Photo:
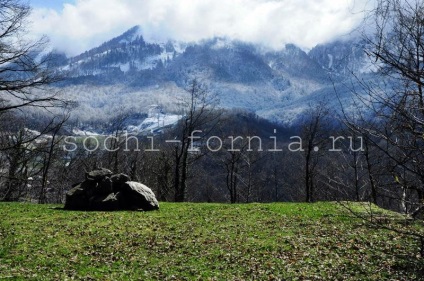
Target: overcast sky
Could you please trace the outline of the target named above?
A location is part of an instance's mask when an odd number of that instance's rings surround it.
[[[260,44],[270,48],[280,49],[287,43],[293,43],[306,50],[320,43],[324,43],[347,34],[359,24],[364,16],[362,12],[373,0],[205,0],[30,0],[30,4],[34,7],[31,18],[33,34],[38,36],[44,34],[50,37],[52,45],[58,49],[74,55],[96,46],[120,34],[135,25],[140,25],[147,40],[160,40],[171,39],[187,41],[195,41],[216,36],[222,36]]]

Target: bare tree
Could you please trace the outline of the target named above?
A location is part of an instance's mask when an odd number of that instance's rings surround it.
[[[49,181],[51,174],[51,169],[55,162],[61,162],[59,158],[61,157],[62,148],[60,145],[63,141],[63,137],[59,134],[64,125],[69,118],[69,114],[65,114],[62,118],[58,118],[59,120],[55,124],[51,132],[50,137],[44,147],[40,147],[43,153],[41,164],[41,184],[38,199],[39,203],[43,204],[47,203],[47,194]]]
[[[416,203],[419,210],[424,202],[424,149],[423,145],[424,123],[424,95],[423,91],[424,67],[424,1],[397,1],[391,0],[379,2],[375,11],[376,25],[376,37],[367,37],[369,48],[367,52],[375,61],[381,75],[391,78],[385,89],[375,85],[367,86],[368,99],[371,103],[375,118],[379,120],[379,124],[371,126],[358,125],[354,122],[349,122],[350,126],[363,134],[368,135],[368,140],[387,156],[387,171],[393,176],[393,181],[398,183],[398,188],[402,188],[415,191],[418,200]]]
[[[175,133],[174,152],[174,179],[173,183],[175,195],[174,198],[176,202],[182,202],[186,200],[187,182],[189,174],[189,168],[191,164],[204,154],[194,153],[193,135],[195,131],[199,131],[200,140],[204,139],[213,129],[218,124],[220,115],[216,108],[218,101],[217,96],[207,91],[197,80],[193,80],[187,90],[187,94],[180,102],[182,118],[177,126]]]
[[[240,201],[239,196],[240,189],[239,185],[243,184],[243,180],[241,177],[243,162],[243,157],[247,150],[248,144],[244,139],[237,146],[235,149],[233,143],[226,143],[223,152],[217,157],[221,165],[225,170],[225,185],[229,193],[231,203],[236,203]]]
[[[361,81],[362,91],[366,93],[356,95],[368,112],[368,120],[371,115],[375,121],[361,122],[351,117],[346,118],[348,127],[365,138],[368,152],[372,148],[378,149],[385,158],[379,165],[384,168],[383,182],[376,181],[376,172],[368,168],[373,196],[375,203],[377,188],[381,199],[386,198],[404,212],[410,212],[414,218],[419,218],[424,210],[424,96],[423,88],[424,78],[424,0],[379,0],[372,14],[374,33],[367,32],[364,36],[367,46],[366,52],[378,70],[377,74],[381,75],[377,82]],[[398,232],[418,238],[420,242],[421,253],[424,257],[424,234],[404,225],[391,228]],[[371,160],[368,154],[368,165]]]
[[[328,128],[326,121],[328,111],[322,103],[321,103],[313,107],[303,123],[301,137],[303,145],[304,165],[304,178],[306,202],[314,202],[314,197],[315,187],[317,183],[317,174],[318,164],[320,159],[322,146],[326,139],[324,135]]]
[[[0,114],[10,110],[29,106],[36,107],[55,107],[63,104],[63,101],[58,98],[54,95],[42,90],[44,86],[59,80],[59,76],[49,68],[50,55],[42,55],[48,39],[44,38],[36,41],[25,40],[27,20],[31,10],[26,2],[19,0],[0,0]]]
[[[113,172],[117,173],[124,170],[122,166],[123,159],[120,158],[127,158],[123,155],[123,150],[129,148],[123,146],[129,146],[128,138],[128,134],[126,130],[126,122],[130,115],[122,113],[114,117],[108,125],[108,130],[112,131],[110,135],[106,138],[107,142],[105,143],[107,150],[105,153],[107,157],[106,167],[110,168]],[[125,112],[123,107],[119,111]]]
[[[32,134],[25,129],[22,129],[15,133],[7,135],[8,143],[13,148],[2,152],[5,157],[6,165],[1,176],[5,181],[0,191],[2,193],[0,200],[3,201],[16,201],[23,196],[26,195],[27,190],[26,189],[28,181],[34,173],[35,168],[32,161],[36,158],[36,153],[32,147],[27,144],[27,139],[32,138]]]
[[[59,80],[60,76],[50,68],[51,56],[44,51],[48,40],[44,37],[37,41],[27,40],[27,22],[31,9],[26,1],[16,0],[0,0],[0,116],[1,120],[0,133],[0,151],[5,155],[8,163],[4,169],[7,170],[6,191],[3,195],[3,200],[17,200],[27,191],[26,187],[30,186],[29,179],[36,180],[31,175],[40,166],[36,154],[40,152],[37,142],[41,142],[45,135],[52,132],[56,126],[51,119],[44,128],[37,131],[28,129],[29,124],[25,122],[19,122],[15,124],[16,120],[25,120],[26,111],[29,107],[42,109],[67,106],[67,102],[62,99],[51,89],[47,89],[46,86]],[[41,185],[45,187],[47,176],[46,172],[43,177],[45,182]],[[50,168],[46,167],[45,172]]]

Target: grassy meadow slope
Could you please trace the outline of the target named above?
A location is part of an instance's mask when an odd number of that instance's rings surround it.
[[[352,217],[335,203],[296,204],[290,203],[234,205],[216,204],[189,204],[161,203],[161,210],[153,212],[76,212],[57,210],[55,206],[1,203],[0,208],[0,280],[11,280],[422,280],[419,274],[424,268],[422,260],[417,257],[417,246],[415,241],[402,238],[390,231],[366,227],[362,221]]]

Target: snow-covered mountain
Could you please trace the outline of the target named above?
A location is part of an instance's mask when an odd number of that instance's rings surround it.
[[[79,102],[81,110],[76,109],[79,119],[100,118],[102,111],[106,118],[112,112],[127,110],[146,113],[150,104],[160,104],[166,111],[171,113],[176,110],[174,101],[194,77],[199,80],[219,96],[223,108],[245,108],[271,120],[283,123],[293,123],[307,107],[325,99],[336,106],[338,102],[334,97],[334,88],[347,92],[341,95],[348,99],[348,91],[343,85],[351,78],[350,73],[368,74],[370,70],[363,50],[364,45],[359,42],[345,40],[317,46],[307,53],[294,45],[287,45],[280,51],[265,50],[263,47],[225,38],[215,38],[193,43],[171,41],[161,42],[146,42],[138,27],[134,27],[123,34],[97,47],[72,58],[67,58],[62,54],[55,54],[55,66],[69,78],[58,85],[64,93]]]

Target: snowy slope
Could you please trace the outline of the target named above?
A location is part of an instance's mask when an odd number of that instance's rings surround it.
[[[123,34],[91,50],[72,58],[64,59],[59,54],[58,69],[68,75],[69,79],[58,85],[64,95],[77,101],[80,105],[73,113],[80,121],[95,120],[102,122],[122,111],[146,113],[150,104],[160,104],[169,115],[148,118],[140,124],[132,125],[131,130],[135,131],[156,130],[159,123],[163,127],[176,122],[177,115],[176,98],[184,94],[187,86],[193,79],[197,79],[206,86],[209,91],[219,97],[222,107],[247,109],[271,120],[289,124],[295,122],[309,104],[314,104],[326,99],[334,93],[334,88],[341,88],[352,79],[352,72],[362,75],[371,75],[374,66],[367,61],[363,51],[364,45],[360,42],[341,41],[317,46],[307,53],[294,45],[287,45],[279,51],[269,51],[260,46],[245,43],[224,38],[215,38],[193,43],[170,41],[158,42],[146,42],[139,27],[134,27]],[[348,102],[351,97],[344,93],[343,98]],[[332,99],[331,106],[335,106],[339,103]]]

